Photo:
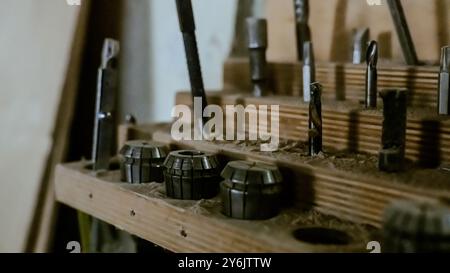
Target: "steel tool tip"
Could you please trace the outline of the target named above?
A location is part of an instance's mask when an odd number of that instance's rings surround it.
[[[375,68],[377,64],[378,60],[378,43],[375,41],[371,41],[369,44],[367,51],[366,58],[367,65],[371,67],[371,68]]]
[[[246,20],[248,35],[248,47],[251,48],[262,48],[267,47],[268,42],[267,33],[267,21],[268,20],[260,18],[250,17],[246,19]]]
[[[308,21],[309,13],[309,1],[307,0],[294,0],[294,5],[297,23],[305,23]]]
[[[314,63],[314,54],[313,45],[311,41],[308,41],[304,43],[303,47],[303,51],[304,65],[313,65]]]
[[[103,45],[102,56],[102,68],[106,68],[111,66],[112,64],[113,66],[112,61],[117,58],[120,50],[120,43],[114,39],[106,38]]]
[[[450,46],[445,46],[447,47],[443,47],[441,51],[441,72],[449,72],[450,64]]]

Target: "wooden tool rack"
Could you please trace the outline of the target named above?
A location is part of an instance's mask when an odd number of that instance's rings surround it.
[[[167,144],[173,149],[187,148],[218,153],[221,162],[239,159],[259,161],[276,164],[280,167],[287,185],[286,203],[281,214],[273,219],[262,221],[241,221],[227,218],[220,213],[220,200],[182,201],[165,198],[164,185],[154,183],[142,185],[131,185],[120,182],[120,172],[116,170],[96,174],[87,168],[89,162],[78,162],[59,165],[55,174],[56,196],[58,201],[109,223],[128,232],[175,252],[367,252],[366,246],[369,241],[378,239],[384,209],[391,201],[400,199],[421,200],[450,199],[450,173],[437,168],[441,163],[450,161],[450,121],[437,116],[435,108],[438,66],[405,67],[380,66],[380,88],[394,87],[408,88],[410,94],[407,130],[407,148],[408,168],[404,173],[388,174],[377,171],[377,154],[380,147],[382,114],[380,109],[364,110],[360,102],[364,93],[364,70],[362,66],[322,63],[318,65],[318,79],[324,86],[324,100],[323,104],[325,152],[322,156],[313,159],[305,155],[305,143],[307,135],[308,106],[298,98],[301,79],[300,66],[296,63],[270,63],[270,86],[275,95],[258,99],[251,96],[248,78],[248,62],[244,59],[230,59],[225,65],[225,91],[208,93],[210,103],[221,105],[234,104],[254,105],[269,104],[280,104],[280,151],[271,153],[260,152],[256,143],[248,142],[202,141],[174,141],[170,134],[170,124],[124,125],[119,127],[119,145],[130,139],[150,139]],[[316,244],[296,238],[296,229],[313,226],[337,229],[352,235],[346,244]],[[177,104],[191,104],[190,93],[180,92],[176,100]]]

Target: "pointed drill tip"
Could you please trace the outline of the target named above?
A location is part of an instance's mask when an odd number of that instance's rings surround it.
[[[450,68],[450,46],[445,46],[447,47],[443,47],[441,51],[441,72],[448,72]]]
[[[120,43],[116,40],[108,38],[104,41],[102,53],[102,67],[104,68],[108,67],[109,64],[112,60],[117,58],[120,51]]]
[[[375,41],[371,41],[369,44],[367,51],[366,58],[367,65],[371,67],[376,67],[378,60],[378,43]]]

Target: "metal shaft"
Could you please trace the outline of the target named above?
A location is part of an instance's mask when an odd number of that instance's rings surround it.
[[[377,108],[377,73],[378,51],[378,45],[376,41],[371,41],[367,50],[366,59],[367,64],[366,77],[366,83],[365,106],[367,108]]]
[[[255,18],[247,18],[248,45],[250,60],[251,79],[253,84],[253,92],[254,96],[259,97],[266,95],[267,91],[267,69],[266,52],[268,43],[267,38],[267,20],[263,19]]]
[[[450,98],[449,94],[450,84],[450,76],[449,72],[450,66],[450,47],[448,46],[442,48],[441,55],[441,64],[439,78],[439,83],[438,106],[438,111],[439,115],[450,115]]]
[[[309,156],[315,156],[322,152],[322,112],[321,99],[322,87],[319,83],[315,82],[311,84],[311,100],[309,106]]]
[[[294,0],[294,6],[296,22],[296,34],[297,40],[298,60],[303,62],[304,56],[303,50],[305,42],[311,41],[311,36],[310,29],[308,25],[309,15],[309,0]]]
[[[406,125],[407,121],[407,90],[393,90],[383,90],[380,94],[383,100],[384,105],[383,108],[383,117],[384,115],[382,134],[382,148],[379,155],[379,169],[388,172],[397,172],[403,169],[405,154]]]
[[[176,0],[176,3],[179,21],[181,31],[183,36],[186,56],[190,80],[192,97],[194,102],[194,97],[200,97],[202,100],[202,114],[207,105],[207,101],[203,81],[199,55],[195,31],[196,30],[192,6],[191,0]],[[207,118],[195,117],[197,119],[202,119],[204,124],[207,122]]]
[[[396,30],[406,63],[409,65],[418,65],[418,59],[412,38],[407,23],[403,8],[400,0],[387,0],[391,14]]]
[[[94,126],[93,147],[92,152],[93,170],[105,170],[109,169],[110,159],[113,155],[115,150],[115,113],[117,90],[117,72],[116,68],[118,55],[120,50],[118,42],[112,39],[106,39],[104,43],[100,69],[99,67],[96,103]]]
[[[353,42],[352,63],[354,64],[360,64],[364,62],[364,55],[366,52],[368,47],[370,32],[368,28],[362,28],[364,29],[359,29],[355,31],[353,38]]]
[[[308,41],[304,43],[304,52],[303,75],[303,96],[304,102],[310,102],[311,98],[311,84],[315,82],[315,63],[313,46],[312,42]]]

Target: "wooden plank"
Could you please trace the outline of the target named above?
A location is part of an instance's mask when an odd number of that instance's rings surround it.
[[[118,171],[96,174],[83,168],[87,163],[82,162],[58,166],[55,177],[56,195],[57,200],[109,223],[149,241],[175,252],[319,252],[363,252],[371,234],[365,229],[356,225],[325,216],[313,211],[303,212],[297,209],[286,209],[278,216],[272,219],[264,221],[244,221],[227,218],[220,213],[221,206],[219,198],[199,201],[184,201],[168,199],[164,196],[164,188],[162,184],[155,183],[140,185],[132,185],[118,182],[120,175]],[[315,226],[332,227],[352,234],[353,240],[351,244],[344,246],[334,246],[314,245],[296,240],[292,234],[295,229],[307,226]]]
[[[419,66],[415,67],[407,66],[393,66],[386,64],[380,64],[378,72],[378,86],[379,90],[392,88],[404,88],[409,90],[409,106],[414,107],[431,107],[435,108],[437,105],[437,91],[439,66]],[[365,94],[365,67],[359,65],[318,62],[316,66],[317,72],[316,78],[323,86],[323,97],[329,99],[357,101],[363,101]],[[302,93],[302,80],[301,65],[296,62],[286,62],[282,63],[276,62],[268,65],[269,74],[268,79],[268,84],[272,92],[276,95],[300,96]],[[227,60],[224,66],[224,86],[227,91],[238,90],[244,93],[250,93],[252,89],[250,80],[248,59],[242,58],[232,58]]]

